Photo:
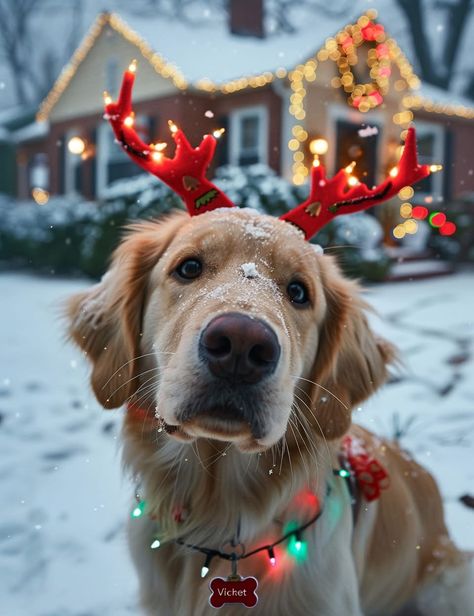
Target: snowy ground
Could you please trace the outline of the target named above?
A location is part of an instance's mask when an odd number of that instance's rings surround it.
[[[126,550],[123,526],[131,491],[121,476],[117,436],[121,412],[101,412],[89,391],[85,367],[77,351],[63,341],[58,306],[61,299],[90,284],[86,281],[47,279],[17,274],[1,274],[0,279],[0,342],[2,351],[0,369],[0,476],[3,506],[0,518],[0,616],[122,616],[136,614],[136,580]],[[463,273],[452,277],[371,287],[366,295],[382,316],[373,318],[375,328],[398,345],[406,365],[402,374],[356,412],[356,420],[381,434],[392,435],[395,428],[403,431],[402,444],[437,475],[445,499],[449,526],[455,539],[463,548],[474,549],[474,513],[458,501],[459,495],[474,491],[473,443],[474,439],[474,361],[470,354],[474,331],[474,273]]]

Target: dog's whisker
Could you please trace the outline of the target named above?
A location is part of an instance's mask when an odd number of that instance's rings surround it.
[[[136,360],[144,358],[148,356],[153,356],[158,353],[161,354],[175,354],[175,352],[158,351],[154,350],[154,351],[142,354],[134,357],[129,360],[121,365],[109,378],[102,387],[102,391],[104,389],[117,373],[129,364]]]
[[[294,378],[302,380],[310,383],[318,387],[319,387],[328,393],[335,399],[347,410],[349,410],[349,407],[339,398],[331,391],[319,383],[303,377],[295,375],[290,375]]]
[[[314,412],[309,405],[304,402],[295,392],[294,395],[306,408],[316,423],[326,448],[329,463],[331,460],[331,455],[330,448],[321,425]]]
[[[296,421],[301,427],[306,437],[303,441],[303,443],[310,457],[310,460],[313,460],[316,468],[316,476],[319,472],[319,460],[318,456],[319,452],[315,445],[311,441],[311,435],[309,431],[301,419],[306,419],[297,404],[296,409],[300,414],[301,412],[301,417],[296,413],[294,417]],[[307,478],[311,481],[311,476]]]
[[[302,453],[299,442],[301,437],[303,441],[301,433],[297,424],[291,416],[289,422],[289,426],[291,430],[295,440],[296,446],[298,450],[300,457],[308,481],[310,476],[309,468],[307,465],[305,457]],[[296,430],[297,436],[295,433]]]
[[[126,381],[116,388],[113,392],[108,395],[109,398],[111,398],[119,391],[129,383],[137,379],[150,372],[158,370],[158,367],[153,367],[155,368],[152,368],[135,375]]]
[[[318,472],[319,466],[319,451],[315,444],[312,441],[312,437],[309,424],[307,419],[303,412],[299,406],[295,401],[293,407],[295,411],[297,411],[294,415],[295,420],[301,427],[306,437],[307,438],[302,439],[305,447],[308,452],[310,459],[314,458],[314,462],[316,467],[316,472]]]

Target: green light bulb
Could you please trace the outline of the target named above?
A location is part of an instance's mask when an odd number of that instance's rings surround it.
[[[132,519],[136,519],[140,517],[144,514],[146,506],[146,501],[144,500],[140,500],[134,508],[131,513],[131,517]]]

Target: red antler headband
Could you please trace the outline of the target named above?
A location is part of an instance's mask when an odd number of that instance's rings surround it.
[[[171,159],[162,154],[166,144],[145,144],[134,129],[134,114],[131,100],[136,68],[135,60],[125,72],[118,100],[115,104],[106,93],[105,100],[106,117],[110,122],[119,143],[134,162],[160,179],[182,198],[191,216],[223,207],[235,207],[222,191],[204,176],[215,152],[216,140],[213,135],[205,135],[200,145],[193,149],[182,131],[173,122],[169,122],[170,129],[176,144],[175,156]],[[435,165],[418,165],[415,130],[409,127],[402,155],[398,164],[381,184],[371,189],[350,175],[355,163],[341,170],[331,179],[326,179],[324,167],[315,159],[311,173],[311,186],[309,198],[280,218],[294,224],[302,230],[308,240],[330,221],[337,216],[365,210],[393,197],[403,188],[419,181],[439,168]]]

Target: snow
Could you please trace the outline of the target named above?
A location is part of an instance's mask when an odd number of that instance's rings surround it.
[[[472,109],[474,105],[473,101],[466,97],[451,91],[445,90],[422,81],[421,87],[413,93],[423,98],[438,104],[463,107],[468,109]]]
[[[0,274],[0,344],[4,351],[0,367],[0,472],[3,504],[0,525],[0,575],[1,615],[23,616],[129,616],[138,614],[136,578],[127,552],[124,531],[133,486],[121,476],[118,434],[122,411],[103,411],[90,393],[85,362],[80,353],[64,340],[64,323],[60,318],[61,300],[91,285],[90,281],[40,277],[11,273]],[[470,353],[474,332],[474,273],[466,272],[442,278],[371,286],[365,296],[382,316],[369,316],[376,331],[396,343],[405,364],[396,378],[354,413],[356,420],[381,435],[392,436],[395,428],[403,433],[401,444],[436,475],[443,493],[449,528],[460,547],[474,549],[473,512],[459,502],[460,495],[471,492],[474,484],[473,451],[474,429],[474,360]]]
[[[249,278],[255,278],[259,276],[259,273],[258,273],[256,264],[252,262],[248,262],[250,263],[245,263],[240,266],[244,277]]]
[[[33,122],[19,130],[13,132],[12,134],[15,142],[20,143],[26,141],[31,141],[36,139],[40,139],[47,136],[49,133],[49,122]]]

